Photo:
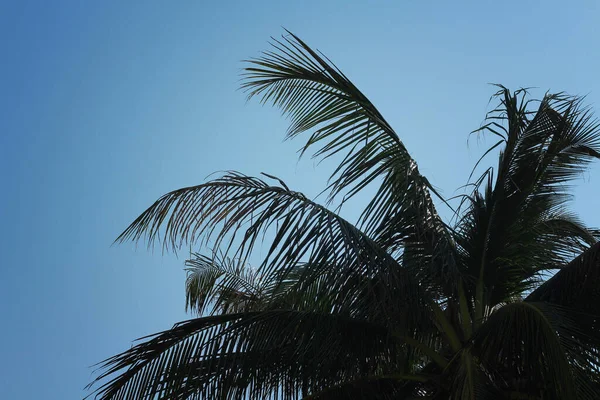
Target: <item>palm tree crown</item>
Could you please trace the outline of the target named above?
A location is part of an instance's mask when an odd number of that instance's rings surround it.
[[[144,211],[117,239],[161,243],[167,250],[190,244],[218,249],[208,254],[194,253],[187,262],[186,306],[199,316],[144,339],[133,347],[102,362],[95,395],[102,399],[290,398],[331,399],[407,399],[411,398],[468,399],[600,399],[600,248],[598,232],[585,226],[567,207],[569,185],[600,153],[600,129],[580,98],[550,93],[534,103],[523,89],[512,92],[500,85],[495,97],[500,105],[489,113],[480,131],[498,139],[488,152],[500,149],[498,163],[471,181],[450,222],[440,219],[431,196],[442,199],[418,168],[400,138],[376,108],[332,62],[289,32],[280,40],[274,40],[270,50],[247,62],[242,86],[250,96],[278,106],[290,119],[289,138],[308,135],[302,151],[312,151],[318,157],[342,156],[328,187],[329,199],[343,203],[369,185],[377,190],[355,224],[268,174],[256,178],[232,171],[206,183],[169,192]],[[273,232],[265,257],[253,268],[247,265],[254,249],[262,242],[266,231]]]

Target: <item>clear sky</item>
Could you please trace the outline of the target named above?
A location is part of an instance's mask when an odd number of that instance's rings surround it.
[[[283,177],[291,187],[315,195],[331,170],[308,159],[296,162],[300,141],[282,142],[286,125],[276,110],[247,102],[237,89],[240,61],[266,48],[269,36],[281,34],[283,25],[326,54],[373,100],[397,131],[429,179],[449,197],[464,183],[473,163],[489,144],[472,139],[467,146],[468,132],[480,125],[494,89],[487,83],[498,82],[510,87],[539,87],[538,96],[548,89],[588,95],[588,102],[600,113],[599,3],[595,1],[559,2],[544,1],[444,2],[313,2],[119,1],[0,1],[0,344],[0,399],[81,399],[95,362],[129,347],[132,339],[170,327],[174,322],[185,319],[183,259],[127,245],[111,246],[111,242],[150,202],[171,189],[200,183],[213,171],[235,169],[252,175],[265,171]],[[600,226],[596,203],[600,192],[600,168],[596,164],[578,187],[574,207],[590,225]],[[345,215],[357,214],[350,206]]]

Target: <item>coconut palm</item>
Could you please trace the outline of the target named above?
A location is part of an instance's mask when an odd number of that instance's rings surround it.
[[[447,222],[440,218],[433,203],[448,204],[421,173],[400,138],[372,103],[332,62],[289,31],[258,58],[247,61],[242,86],[250,97],[278,106],[290,119],[289,138],[308,135],[303,149],[323,158],[335,156],[341,161],[330,177],[325,205],[318,204],[271,175],[253,177],[232,171],[205,183],[167,193],[145,211],[116,239],[158,243],[172,251],[191,244],[210,251],[190,255],[186,286],[187,306],[199,316],[141,340],[134,347],[101,363],[94,394],[101,399],[203,399],[208,398],[407,399],[411,398],[462,399],[600,399],[600,248],[598,232],[585,226],[567,207],[570,183],[600,154],[600,129],[582,100],[559,92],[533,102],[525,89],[512,92],[500,85],[495,97],[499,105],[487,115],[485,124],[477,132],[498,138],[488,152],[499,151],[498,165],[483,169],[483,175],[472,178]],[[349,222],[326,205],[344,203],[368,186],[376,192],[356,222]],[[266,254],[252,268],[253,252],[265,240]]]

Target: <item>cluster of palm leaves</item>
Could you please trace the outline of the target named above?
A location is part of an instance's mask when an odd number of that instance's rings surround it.
[[[376,108],[332,62],[289,32],[280,40],[273,40],[271,50],[248,62],[243,87],[250,96],[279,107],[290,119],[289,137],[308,135],[303,149],[323,158],[335,156],[342,160],[331,176],[327,200],[344,202],[368,186],[377,192],[354,224],[269,175],[254,178],[234,171],[200,185],[177,190],[162,196],[126,229],[118,240],[158,242],[168,250],[190,244],[219,250],[193,254],[187,264],[187,306],[200,317],[176,324],[172,329],[145,338],[130,349],[102,362],[95,395],[102,399],[265,399],[355,399],[596,399],[600,398],[600,248],[598,232],[588,228],[566,208],[570,184],[600,153],[600,129],[580,98],[550,93],[538,101],[530,100],[526,90],[511,91],[501,86],[495,96],[499,107],[490,112],[480,130],[498,139],[490,150],[499,150],[499,163],[472,180],[449,222],[438,217],[432,198],[439,197],[397,135]],[[258,265],[249,267],[250,257],[258,246],[267,246]]]

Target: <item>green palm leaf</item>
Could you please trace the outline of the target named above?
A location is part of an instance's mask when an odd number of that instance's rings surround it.
[[[170,330],[153,336],[129,350],[104,362],[105,372],[97,379],[102,379],[122,370],[121,374],[98,388],[98,396],[103,399],[142,398],[157,395],[161,398],[187,398],[192,395],[210,398],[249,396],[257,398],[290,398],[303,391],[314,391],[368,373],[403,368],[403,353],[385,328],[366,322],[329,314],[317,314],[282,310],[206,317],[178,324]]]

